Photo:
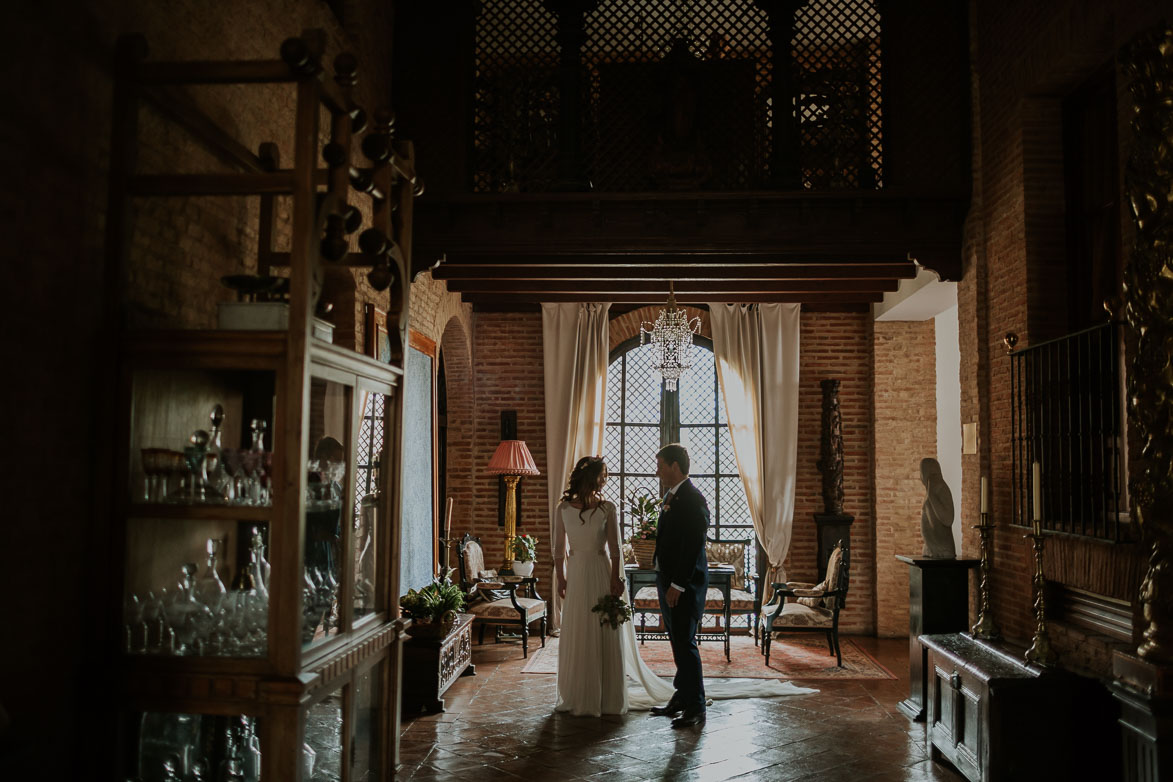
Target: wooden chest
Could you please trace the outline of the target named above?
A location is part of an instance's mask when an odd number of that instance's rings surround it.
[[[404,645],[403,695],[402,708],[405,715],[421,712],[444,712],[444,702],[442,696],[459,676],[475,675],[475,667],[471,665],[471,630],[473,614],[460,614],[451,631],[444,639],[435,639],[412,637]]]
[[[926,743],[933,760],[946,759],[972,782],[994,782],[998,780],[1051,779],[1066,778],[1059,770],[1066,765],[1068,715],[1064,713],[1064,704],[1070,700],[1070,689],[1064,686],[1063,674],[1044,674],[1040,669],[1024,665],[1019,658],[960,633],[920,636],[927,653],[927,708]]]

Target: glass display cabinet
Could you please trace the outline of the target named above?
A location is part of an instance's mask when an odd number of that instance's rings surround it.
[[[172,79],[178,83],[287,82],[297,91],[293,170],[229,175],[180,174],[142,177],[115,165],[112,180],[135,184],[120,195],[167,195],[286,193],[292,203],[286,327],[122,332],[111,508],[120,591],[110,600],[117,627],[112,699],[118,710],[114,779],[147,782],[373,781],[390,779],[397,764],[402,621],[396,610],[402,354],[392,346],[377,359],[322,339],[314,330],[317,276],[336,215],[354,216],[344,205],[349,176],[321,175],[318,160],[326,159],[317,125],[323,106],[331,116],[330,141],[348,154],[356,111],[347,90],[355,65],[339,56],[335,82],[321,79],[314,36],[287,40],[277,61],[237,63],[146,63],[141,43],[123,46],[120,57],[115,138],[133,138],[136,88]],[[391,221],[391,212],[410,215],[409,205],[391,209],[390,200],[414,197],[410,152],[363,141],[380,198],[372,206],[373,228],[390,243],[367,261],[385,269],[392,289],[390,331],[406,332],[406,225]],[[133,228],[120,201],[113,199],[109,247],[120,267]]]

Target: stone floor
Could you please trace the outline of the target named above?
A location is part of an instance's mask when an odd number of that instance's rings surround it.
[[[809,683],[821,691],[816,695],[769,699],[717,701],[709,707],[707,723],[699,728],[672,730],[668,719],[641,712],[618,717],[587,718],[553,714],[557,677],[522,673],[521,648],[507,643],[474,647],[475,676],[459,679],[446,694],[447,712],[406,720],[401,739],[402,767],[398,779],[427,781],[562,780],[720,780],[796,782],[961,780],[953,768],[930,761],[924,748],[924,723],[910,723],[895,707],[908,693],[908,641],[857,638],[859,644],[902,678],[897,680]]]

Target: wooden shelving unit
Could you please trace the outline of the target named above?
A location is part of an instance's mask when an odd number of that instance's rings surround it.
[[[111,619],[124,627],[110,688],[118,713],[119,746],[110,779],[164,779],[163,761],[182,764],[181,779],[199,762],[210,779],[220,779],[229,763],[256,782],[338,779],[348,782],[391,779],[397,764],[403,621],[397,618],[403,350],[407,329],[411,202],[417,191],[410,143],[395,141],[390,116],[379,111],[361,146],[371,165],[360,169],[352,162],[352,142],[363,130],[365,112],[350,98],[358,63],[346,53],[335,58],[332,77],[321,63],[322,37],[311,32],[283,42],[280,57],[271,61],[150,62],[142,39],[122,40],[117,65],[107,249],[113,274],[124,275],[134,229],[130,199],[254,194],[263,198],[259,271],[281,263],[290,269],[287,331],[121,330],[119,385],[112,412],[117,437],[110,504],[123,589],[111,598]],[[268,505],[186,503],[151,495],[139,454],[144,447],[181,448],[192,429],[206,429],[212,401],[225,408],[224,448],[247,447],[249,420],[264,420]],[[390,282],[391,364],[313,337],[314,277],[330,262],[372,266],[371,279]],[[187,100],[175,88],[210,84],[286,84],[295,92],[293,168],[278,169],[272,144],[254,155]],[[227,173],[137,173],[139,107],[150,101],[239,171]],[[152,608],[171,605],[154,593],[170,577],[173,590],[184,561],[199,561],[205,538],[223,542],[219,566],[231,605],[192,625],[173,606],[147,619],[145,595],[154,594]],[[352,189],[372,197],[371,223],[359,241],[365,253],[338,252],[359,220],[346,201]],[[272,199],[289,195],[292,206],[290,253],[272,253]],[[187,733],[164,741],[150,731],[159,724]],[[324,109],[330,118],[328,144],[321,145],[319,122]],[[199,628],[195,638],[180,638],[175,626]],[[249,566],[248,555],[268,559],[266,577],[260,564]],[[254,728],[253,757],[243,757],[240,742],[251,742]],[[345,463],[332,473],[323,465]],[[308,464],[321,455],[321,469]]]

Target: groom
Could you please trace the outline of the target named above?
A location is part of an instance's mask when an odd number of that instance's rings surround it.
[[[686,449],[677,443],[663,446],[657,454],[657,476],[667,489],[659,519],[655,556],[660,607],[677,669],[673,682],[676,691],[667,705],[651,709],[652,715],[677,717],[671,723],[675,729],[699,724],[705,720],[705,697],[701,664],[696,635],[706,596],[708,577],[705,540],[710,514],[706,501],[688,478],[690,462]]]

